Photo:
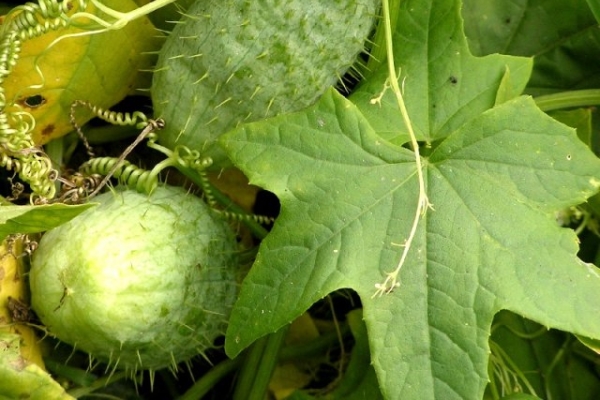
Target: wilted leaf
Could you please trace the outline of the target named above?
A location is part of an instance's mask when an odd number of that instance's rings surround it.
[[[147,18],[141,18],[127,24],[124,28],[93,35],[82,35],[92,29],[73,26],[49,31],[39,36],[23,41],[20,56],[12,71],[3,83],[7,105],[7,112],[27,111],[35,118],[35,127],[32,133],[36,144],[44,144],[73,130],[69,117],[71,104],[76,100],[88,101],[97,106],[105,108],[111,107],[143,84],[149,87],[149,74],[139,71],[151,68],[154,59],[150,53],[161,47],[157,32]],[[131,0],[110,0],[102,3],[123,12],[134,9],[137,5]],[[88,109],[77,109],[77,122],[82,124],[92,118],[92,114]],[[101,15],[90,4],[85,11]],[[90,23],[89,19],[79,19],[77,23]],[[147,82],[140,79],[145,73]]]
[[[25,362],[36,363],[39,367],[44,368],[40,342],[33,328],[26,323],[31,316],[27,298],[29,290],[26,275],[27,271],[23,262],[23,239],[16,239],[9,242],[4,242],[0,247],[0,333],[14,334],[20,337],[20,352]]]
[[[20,342],[20,336],[15,334],[5,333],[0,333],[0,377],[0,399],[18,399],[25,398],[33,400],[48,400],[46,399],[68,400],[73,398],[66,393],[65,389],[52,379],[50,375],[35,364],[29,362],[21,357],[19,350]]]

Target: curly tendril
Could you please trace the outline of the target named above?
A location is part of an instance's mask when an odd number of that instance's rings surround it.
[[[17,109],[13,111],[7,111],[7,107],[14,104],[8,104],[3,84],[18,62],[22,43],[27,40],[40,36],[49,31],[54,30],[67,26],[69,22],[67,14],[75,6],[82,8],[87,7],[87,0],[80,0],[75,3],[71,1],[41,0],[37,3],[29,3],[15,7],[5,17],[0,30],[0,166],[17,174],[21,180],[29,184],[32,192],[31,199],[32,203],[44,203],[56,196],[56,187],[54,183],[58,176],[49,159],[39,147],[35,146],[31,133],[35,125],[35,121],[29,113]]]
[[[132,113],[107,110],[92,104],[89,102],[81,100],[77,100],[72,103],[70,111],[70,120],[73,125],[77,127],[75,120],[75,112],[78,107],[85,107],[92,111],[93,114],[99,118],[114,125],[125,126],[134,126],[140,129],[145,128],[149,123],[149,119],[143,112],[137,111]]]
[[[31,115],[22,110],[18,104],[12,104],[12,98],[7,101],[4,83],[18,62],[22,43],[52,31],[72,26],[82,29],[81,33],[60,36],[49,45],[50,47],[66,37],[94,34],[121,28],[128,23],[176,0],[158,0],[124,13],[111,9],[98,0],[39,0],[14,7],[5,17],[0,28],[0,166],[15,172],[21,180],[29,184],[32,191],[32,198],[39,202],[49,201],[56,196],[56,186],[54,182],[58,174],[45,154],[34,145],[32,133],[35,123]],[[109,112],[105,113],[92,107],[92,110],[101,118],[117,124],[129,124],[137,120],[137,126],[141,128],[149,124],[143,113],[128,115]],[[43,81],[43,73],[35,66]],[[90,105],[82,101],[79,105]]]
[[[179,146],[171,150],[156,143],[158,137],[155,132],[164,128],[165,122],[160,119],[154,120],[148,118],[140,112],[136,112],[142,122],[146,124],[144,129],[133,143],[118,158],[110,157],[93,158],[85,163],[80,168],[80,172],[83,176],[102,175],[105,177],[87,197],[92,198],[108,181],[111,176],[118,179],[119,183],[139,192],[149,194],[155,190],[159,183],[159,175],[165,168],[174,167],[185,175],[201,188],[206,201],[213,211],[229,219],[245,222],[250,221],[269,224],[273,222],[273,218],[265,216],[246,214],[219,209],[217,200],[214,193],[214,188],[208,178],[206,171],[212,164],[212,158],[203,157],[199,151],[190,149],[185,146]],[[152,170],[145,170],[124,159],[143,139],[148,139],[147,146],[164,154],[167,158],[154,166]],[[117,117],[120,113],[115,113],[91,106],[88,102],[77,101],[72,108],[72,120],[81,137],[85,140],[82,132],[74,121],[73,114],[74,107],[83,105],[93,109],[96,115],[112,116],[109,120],[125,119],[123,115]],[[131,117],[125,125],[141,124]]]
[[[139,192],[149,194],[158,186],[159,182],[157,174],[139,167],[126,160],[122,160],[112,157],[100,157],[89,160],[80,167],[81,173],[85,175],[91,175],[95,174],[107,176],[112,172],[112,176],[118,179],[120,183],[129,187]]]

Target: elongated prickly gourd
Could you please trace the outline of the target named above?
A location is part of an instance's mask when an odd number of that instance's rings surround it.
[[[130,190],[117,190],[93,198],[99,205],[44,235],[33,257],[30,279],[33,308],[51,334],[100,360],[124,370],[159,369],[190,358],[212,347],[215,338],[223,334],[230,309],[236,296],[237,244],[230,227],[200,199],[179,188],[160,186],[150,196]]]
[[[213,158],[217,167],[225,163],[225,156],[215,143],[216,138],[238,124],[304,108],[314,103],[327,88],[336,82],[353,63],[360,52],[375,20],[380,0],[271,0],[259,1],[237,0],[205,0],[195,2],[172,32],[161,51],[152,86],[152,98],[156,116],[166,120],[166,128],[158,137],[168,147],[185,145]]]

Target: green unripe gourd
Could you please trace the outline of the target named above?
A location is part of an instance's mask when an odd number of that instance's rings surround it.
[[[297,111],[313,104],[327,88],[336,83],[354,62],[361,51],[374,23],[380,0],[202,0],[194,3],[171,33],[161,51],[152,84],[152,97],[155,116],[165,119],[166,127],[159,135],[159,140],[169,148],[184,145],[214,159],[216,167],[228,164],[225,154],[214,141],[240,123],[254,121],[283,113]]]
[[[42,238],[33,258],[30,276],[32,307],[51,334],[100,360],[127,370],[174,368],[178,362],[187,360],[212,347],[214,339],[224,333],[228,316],[236,296],[237,244],[231,228],[200,199],[179,188],[160,186],[150,196],[126,189],[117,189],[94,198],[98,205],[65,224],[46,233]]]

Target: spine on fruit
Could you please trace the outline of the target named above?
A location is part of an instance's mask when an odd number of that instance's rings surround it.
[[[229,0],[205,0],[195,2],[172,32],[161,51],[152,86],[152,97],[156,116],[166,120],[166,128],[159,136],[159,140],[168,147],[184,145],[197,150],[214,159],[216,168],[228,163],[223,153],[214,141],[221,135],[239,124],[299,110],[312,105],[328,87],[334,85],[353,64],[364,49],[364,45],[376,18],[380,0],[273,0],[265,1]]]

